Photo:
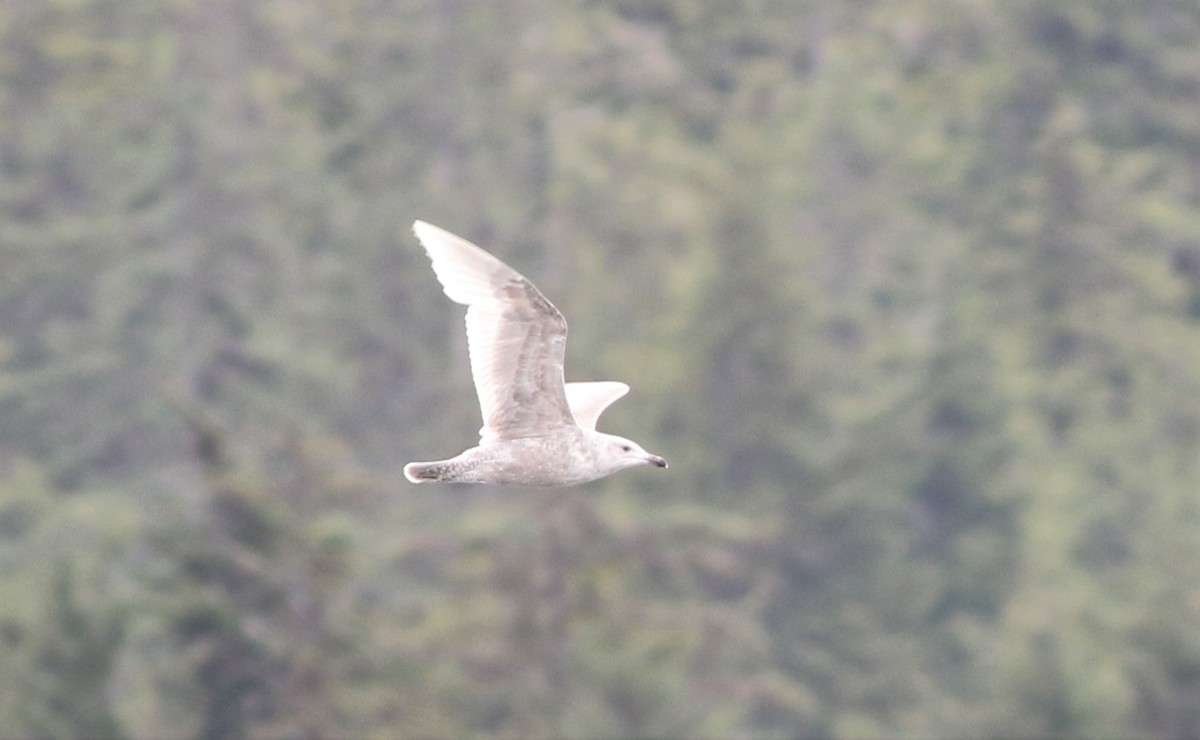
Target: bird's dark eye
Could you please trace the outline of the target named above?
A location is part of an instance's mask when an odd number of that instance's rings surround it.
[[[631,447],[628,445],[622,445],[621,448],[623,452],[631,452]]]

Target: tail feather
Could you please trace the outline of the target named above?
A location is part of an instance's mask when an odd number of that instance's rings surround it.
[[[410,482],[419,483],[440,480],[442,472],[445,466],[439,462],[428,463],[416,462],[412,462],[404,466],[403,471],[405,476]]]

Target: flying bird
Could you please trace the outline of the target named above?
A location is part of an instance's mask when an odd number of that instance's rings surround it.
[[[414,483],[434,481],[541,486],[563,486],[593,481],[626,468],[645,465],[667,468],[667,462],[628,439],[596,431],[595,426],[603,410],[630,391],[626,383],[608,381],[564,383],[564,365],[567,325],[563,316],[527,278],[472,243],[438,227],[418,220],[413,230],[431,260],[436,275],[449,299],[467,306],[466,327],[471,370],[483,418],[479,444],[450,459],[406,464],[403,474]]]

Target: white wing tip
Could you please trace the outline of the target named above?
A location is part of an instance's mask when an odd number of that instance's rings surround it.
[[[422,237],[422,232],[428,233],[432,230],[438,228],[427,222],[419,219],[414,221],[412,227],[413,232],[420,240]]]

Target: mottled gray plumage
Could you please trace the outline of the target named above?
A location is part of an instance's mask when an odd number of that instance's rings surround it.
[[[563,373],[567,325],[561,313],[522,275],[470,242],[430,224],[416,220],[413,229],[429,257],[448,298],[468,306],[466,321],[471,369],[484,421],[479,444],[448,460],[409,463],[403,470],[410,482],[443,481],[550,486],[571,485],[601,478],[625,468],[641,465],[668,467],[665,459],[647,452],[631,440],[595,431],[596,421],[605,408],[630,390],[624,383],[605,381],[565,383]]]

